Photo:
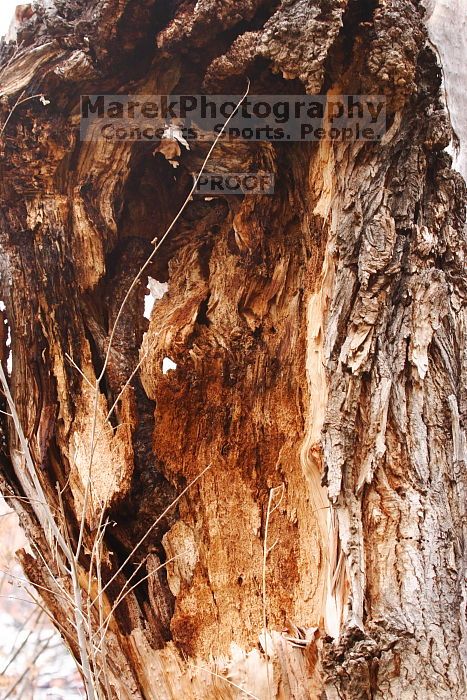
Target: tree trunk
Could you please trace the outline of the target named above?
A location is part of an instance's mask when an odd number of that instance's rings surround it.
[[[21,445],[12,419],[2,414],[2,488],[19,513],[35,553],[21,558],[76,658],[85,664],[76,630],[66,563],[49,532],[48,515],[26,464],[27,450],[59,530],[76,552],[84,512],[83,544],[76,564],[85,614],[96,630],[124,590],[138,583],[115,609],[98,651],[86,640],[96,696],[111,698],[323,698],[448,699],[466,697],[466,512],[465,185],[445,149],[453,136],[443,100],[440,67],[423,23],[423,8],[418,0],[87,0],[56,0],[38,5],[18,21],[18,42],[0,45],[2,105],[0,247],[0,289],[12,343],[11,390],[28,446]],[[388,131],[380,141],[328,141],[293,143],[218,141],[208,164],[209,172],[266,169],[275,174],[275,195],[193,197],[123,304],[131,284],[178,212],[207,153],[207,144],[195,142],[188,151],[171,141],[177,170],[155,143],[84,141],[79,136],[79,98],[87,94],[243,94],[249,78],[251,94],[298,94],[385,95]],[[148,277],[169,285],[147,322],[143,314]],[[0,356],[6,370],[8,350],[3,332]],[[176,362],[176,369],[162,372],[164,357]],[[93,546],[107,519],[101,547]]]

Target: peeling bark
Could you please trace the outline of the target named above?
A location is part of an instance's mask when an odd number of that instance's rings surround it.
[[[0,200],[0,291],[12,337],[12,390],[38,474],[51,505],[58,509],[56,483],[61,486],[71,540],[76,545],[85,498],[94,410],[99,441],[94,455],[80,568],[83,588],[101,507],[116,525],[106,531],[102,576],[108,586],[103,606],[108,611],[141,560],[140,583],[116,610],[105,641],[110,688],[100,688],[102,698],[239,698],[247,696],[304,699],[405,698],[465,698],[466,629],[465,558],[466,511],[465,184],[445,150],[453,135],[443,99],[440,70],[418,0],[221,0],[155,2],[57,0],[39,4],[17,29],[19,46],[0,44],[1,121]],[[80,94],[242,93],[249,77],[252,94],[381,94],[388,100],[388,130],[381,142],[218,143],[208,167],[240,172],[263,167],[275,174],[275,196],[194,198],[130,296],[117,327],[95,407],[92,386],[102,371],[112,329],[129,285],[180,208],[208,150],[202,142],[181,153],[177,170],[150,144],[84,142],[79,139],[78,108]],[[29,496],[18,439],[7,416],[0,414],[5,441],[0,456],[3,488],[9,495]],[[49,563],[52,558],[37,504],[14,500],[27,533]],[[37,556],[22,555],[31,582],[55,590],[60,569],[45,567]],[[74,654],[79,656],[66,602],[50,593],[43,594]],[[169,285],[147,320],[143,316],[147,276]],[[284,497],[265,531],[270,489],[284,484]],[[276,542],[266,562],[268,636],[263,632],[263,552]],[[23,91],[25,96],[44,93],[51,105],[30,99],[9,112]],[[209,465],[209,469],[171,510],[172,500]],[[114,579],[126,557],[149,530],[142,547]],[[165,356],[177,364],[175,371],[161,372]],[[139,361],[141,366],[122,395],[118,395]],[[1,361],[8,353],[0,327]],[[115,416],[106,415],[118,398]]]

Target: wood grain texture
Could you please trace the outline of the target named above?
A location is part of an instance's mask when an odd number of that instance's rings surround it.
[[[240,93],[251,80],[250,94],[384,94],[388,108],[388,130],[381,142],[219,143],[210,161],[210,172],[264,169],[275,174],[275,196],[194,198],[129,298],[116,331],[97,403],[98,446],[94,456],[80,573],[84,582],[101,503],[115,525],[106,532],[103,579],[109,582],[130,551],[182,489],[210,463],[211,468],[162,519],[105,593],[108,611],[140,560],[152,580],[141,583],[115,611],[106,644],[112,697],[135,699],[222,698],[459,700],[465,696],[466,377],[465,184],[445,150],[453,136],[442,98],[440,69],[427,35],[419,0],[295,0],[57,1],[40,5],[18,28],[19,46],[0,44],[0,118],[3,124],[19,95],[45,94],[51,105],[33,99],[15,108],[0,141],[0,294],[13,338],[12,390],[40,479],[52,506],[57,507],[56,483],[62,487],[70,536],[76,544],[87,478],[94,383],[101,371],[118,310],[135,275],[178,211],[208,150],[202,142],[181,151],[177,170],[150,144],[84,142],[79,139],[79,97],[89,93],[158,94]],[[3,488],[25,496],[21,454],[12,424],[0,413],[7,444],[0,460]],[[283,483],[285,497],[270,521],[267,585],[268,637],[263,636],[262,564],[269,491]],[[52,556],[31,504],[17,507],[27,533],[49,562]],[[77,655],[67,606],[53,594],[44,597]],[[147,321],[143,316],[147,276],[169,285]],[[54,588],[52,572],[25,553],[22,561],[33,583]],[[108,420],[107,413],[138,362],[142,364]],[[175,370],[162,373],[165,356],[177,364]]]

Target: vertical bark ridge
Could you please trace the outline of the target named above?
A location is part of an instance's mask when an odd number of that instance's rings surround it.
[[[286,144],[220,142],[208,167],[236,172],[262,168],[275,174],[275,196],[194,198],[129,298],[116,333],[97,403],[97,429],[101,436],[94,462],[80,573],[84,582],[101,503],[116,524],[105,537],[104,580],[110,581],[133,547],[179,492],[210,463],[210,469],[167,515],[105,593],[107,610],[144,556],[141,578],[172,557],[165,571],[141,584],[117,609],[107,640],[111,691],[119,698],[241,697],[236,685],[259,697],[296,698],[460,698],[464,696],[465,566],[465,185],[445,150],[453,134],[441,99],[439,67],[424,28],[418,0],[276,2],[264,0],[160,2],[59,2],[41,7],[17,29],[21,48],[0,44],[1,123],[20,95],[46,94],[49,107],[33,99],[15,108],[1,137],[0,294],[11,329],[13,357],[12,389],[43,488],[56,508],[56,482],[62,486],[70,535],[76,543],[84,499],[92,424],[93,384],[101,371],[118,308],[134,275],[181,205],[207,152],[205,143],[182,153],[177,171],[152,144],[80,142],[77,117],[80,93],[240,92],[249,78],[252,93],[383,94],[387,99],[388,131],[380,142]],[[22,458],[12,424],[2,414],[4,487],[26,496]],[[284,500],[271,518],[267,564],[268,660],[262,630],[262,563],[269,492],[281,484]],[[149,322],[142,316],[147,276],[168,283],[168,291],[155,305]],[[33,504],[19,507],[28,535],[49,555]],[[23,564],[33,583],[54,587],[52,574],[24,553]],[[72,641],[69,609],[50,593],[45,600]],[[139,359],[142,366],[108,421],[107,412]],[[177,369],[161,371],[168,356]]]

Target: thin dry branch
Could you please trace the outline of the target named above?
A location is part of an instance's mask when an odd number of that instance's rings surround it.
[[[267,508],[264,533],[263,550],[262,575],[262,611],[264,639],[264,652],[266,660],[266,668],[268,692],[268,697],[271,698],[271,688],[268,653],[267,642],[268,633],[267,626],[267,585],[266,581],[267,565],[267,558],[269,554],[274,548],[277,543],[277,540],[270,548],[268,545],[268,540],[270,519],[272,515],[279,507],[283,499],[285,488],[284,483],[278,487],[274,487],[270,489]],[[278,501],[274,504],[274,500],[279,495]]]

